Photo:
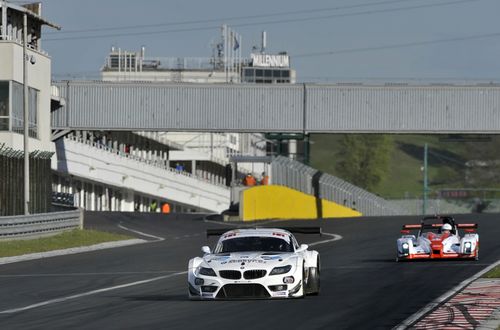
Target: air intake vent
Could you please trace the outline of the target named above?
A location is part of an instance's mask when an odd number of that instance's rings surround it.
[[[244,272],[244,278],[247,279],[255,279],[264,277],[266,274],[266,270],[248,270]]]
[[[218,295],[217,293],[217,298],[266,298],[270,297],[268,292],[262,285],[258,284],[227,284],[220,289]]]
[[[241,275],[240,271],[228,270],[221,270],[219,273],[222,278],[229,279],[235,279],[233,280],[241,279]]]

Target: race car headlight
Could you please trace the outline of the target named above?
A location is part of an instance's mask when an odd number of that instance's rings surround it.
[[[215,271],[211,268],[200,267],[198,272],[200,275],[211,276],[216,276],[216,275]]]
[[[289,272],[292,266],[290,265],[286,265],[288,266],[277,267],[273,268],[270,273],[269,275],[277,275],[284,274]]]
[[[465,251],[463,252],[467,253],[471,253],[472,247],[472,246],[471,242],[465,242],[464,245],[464,249]]]
[[[409,248],[409,244],[408,243],[404,243],[403,242],[402,247],[404,250],[408,250]]]

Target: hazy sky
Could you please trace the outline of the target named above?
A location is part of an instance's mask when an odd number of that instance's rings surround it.
[[[56,79],[75,77],[96,77],[112,45],[124,50],[139,51],[141,46],[146,46],[146,55],[152,57],[208,57],[212,54],[211,45],[220,38],[220,27],[224,22],[243,36],[242,55],[248,58],[253,45],[259,45],[262,30],[268,31],[268,53],[288,52],[300,82],[323,81],[332,82],[380,79],[456,81],[466,80],[500,81],[500,0],[314,0],[306,1],[288,0],[284,1],[260,0],[140,0],[42,0],[43,17],[63,27],[60,32],[45,28],[43,47],[53,58],[53,74]]]

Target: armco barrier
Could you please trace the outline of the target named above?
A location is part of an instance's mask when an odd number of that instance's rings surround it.
[[[348,207],[358,211],[367,216],[390,215],[398,215],[402,213],[397,206],[392,204],[380,197],[334,176],[320,172],[310,167],[299,162],[282,156],[275,157],[271,163],[272,171],[271,180],[272,184],[285,186],[310,195],[315,195],[320,198],[334,202],[342,206]]]
[[[0,240],[5,239],[30,238],[36,238],[53,234],[56,234],[64,231],[78,228],[83,229],[83,209],[78,209],[70,211],[36,214],[31,215],[11,216],[0,217]]]

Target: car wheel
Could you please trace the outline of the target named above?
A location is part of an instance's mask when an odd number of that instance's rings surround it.
[[[318,266],[316,267],[309,267],[307,276],[306,289],[305,293],[308,295],[318,295],[320,290],[320,262],[319,257],[318,257],[316,265]]]
[[[320,291],[320,272],[318,267],[310,267],[309,270],[308,286],[308,290],[307,294],[312,295],[318,295]]]
[[[474,261],[478,261],[479,259],[479,248],[477,248],[476,253],[476,255],[474,259],[476,260]]]
[[[308,283],[307,279],[308,275],[306,271],[305,263],[303,263],[302,270],[302,294],[301,298],[303,298],[306,296],[307,292],[307,287],[308,287],[307,283]]]

